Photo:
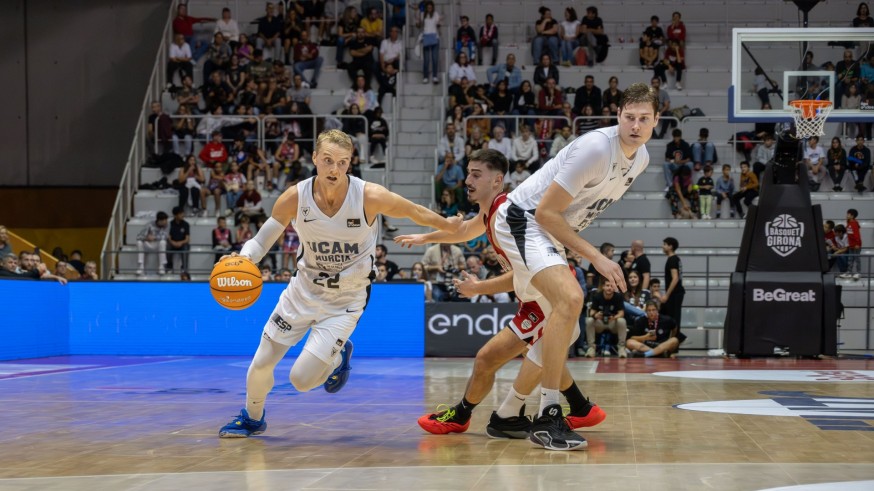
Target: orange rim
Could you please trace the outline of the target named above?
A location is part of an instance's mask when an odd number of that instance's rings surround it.
[[[832,102],[819,100],[793,100],[788,103],[802,111],[802,116],[807,119],[811,119],[815,117],[820,109],[832,106]]]

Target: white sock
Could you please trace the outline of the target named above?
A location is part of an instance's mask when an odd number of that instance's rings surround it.
[[[550,405],[559,404],[559,397],[560,391],[557,389],[551,389],[541,388],[541,401],[539,410],[538,414],[541,415],[543,414],[545,408]]]
[[[528,396],[517,392],[513,386],[510,390],[502,404],[497,411],[497,415],[502,418],[508,418],[518,416],[521,408],[523,407]]]

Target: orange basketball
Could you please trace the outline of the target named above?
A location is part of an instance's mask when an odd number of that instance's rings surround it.
[[[210,289],[213,296],[218,303],[224,307],[233,310],[245,309],[254,303],[260,296],[263,284],[260,271],[256,265],[249,259],[241,257],[230,257],[216,264],[210,276]]]

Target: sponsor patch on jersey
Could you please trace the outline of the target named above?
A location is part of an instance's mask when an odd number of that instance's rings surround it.
[[[271,320],[277,327],[280,331],[284,332],[288,332],[292,330],[292,326],[285,321],[279,314],[274,314]]]
[[[310,209],[309,207],[305,207],[301,209],[301,212],[304,217],[307,217]]]
[[[359,228],[361,225],[361,220],[357,218],[353,219],[347,219],[347,228]]]
[[[627,187],[631,185],[633,183],[634,179],[635,178],[627,178],[625,185]]]

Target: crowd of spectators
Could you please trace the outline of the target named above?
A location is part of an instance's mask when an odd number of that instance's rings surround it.
[[[0,224],[0,279],[15,279],[48,280],[56,281],[65,286],[69,280],[98,280],[97,265],[93,260],[83,261],[82,252],[77,249],[72,251],[69,256],[63,252],[63,248],[57,247],[52,251],[52,257],[56,260],[54,270],[48,267],[39,248],[31,250],[22,250],[17,253],[13,250],[8,229]]]

